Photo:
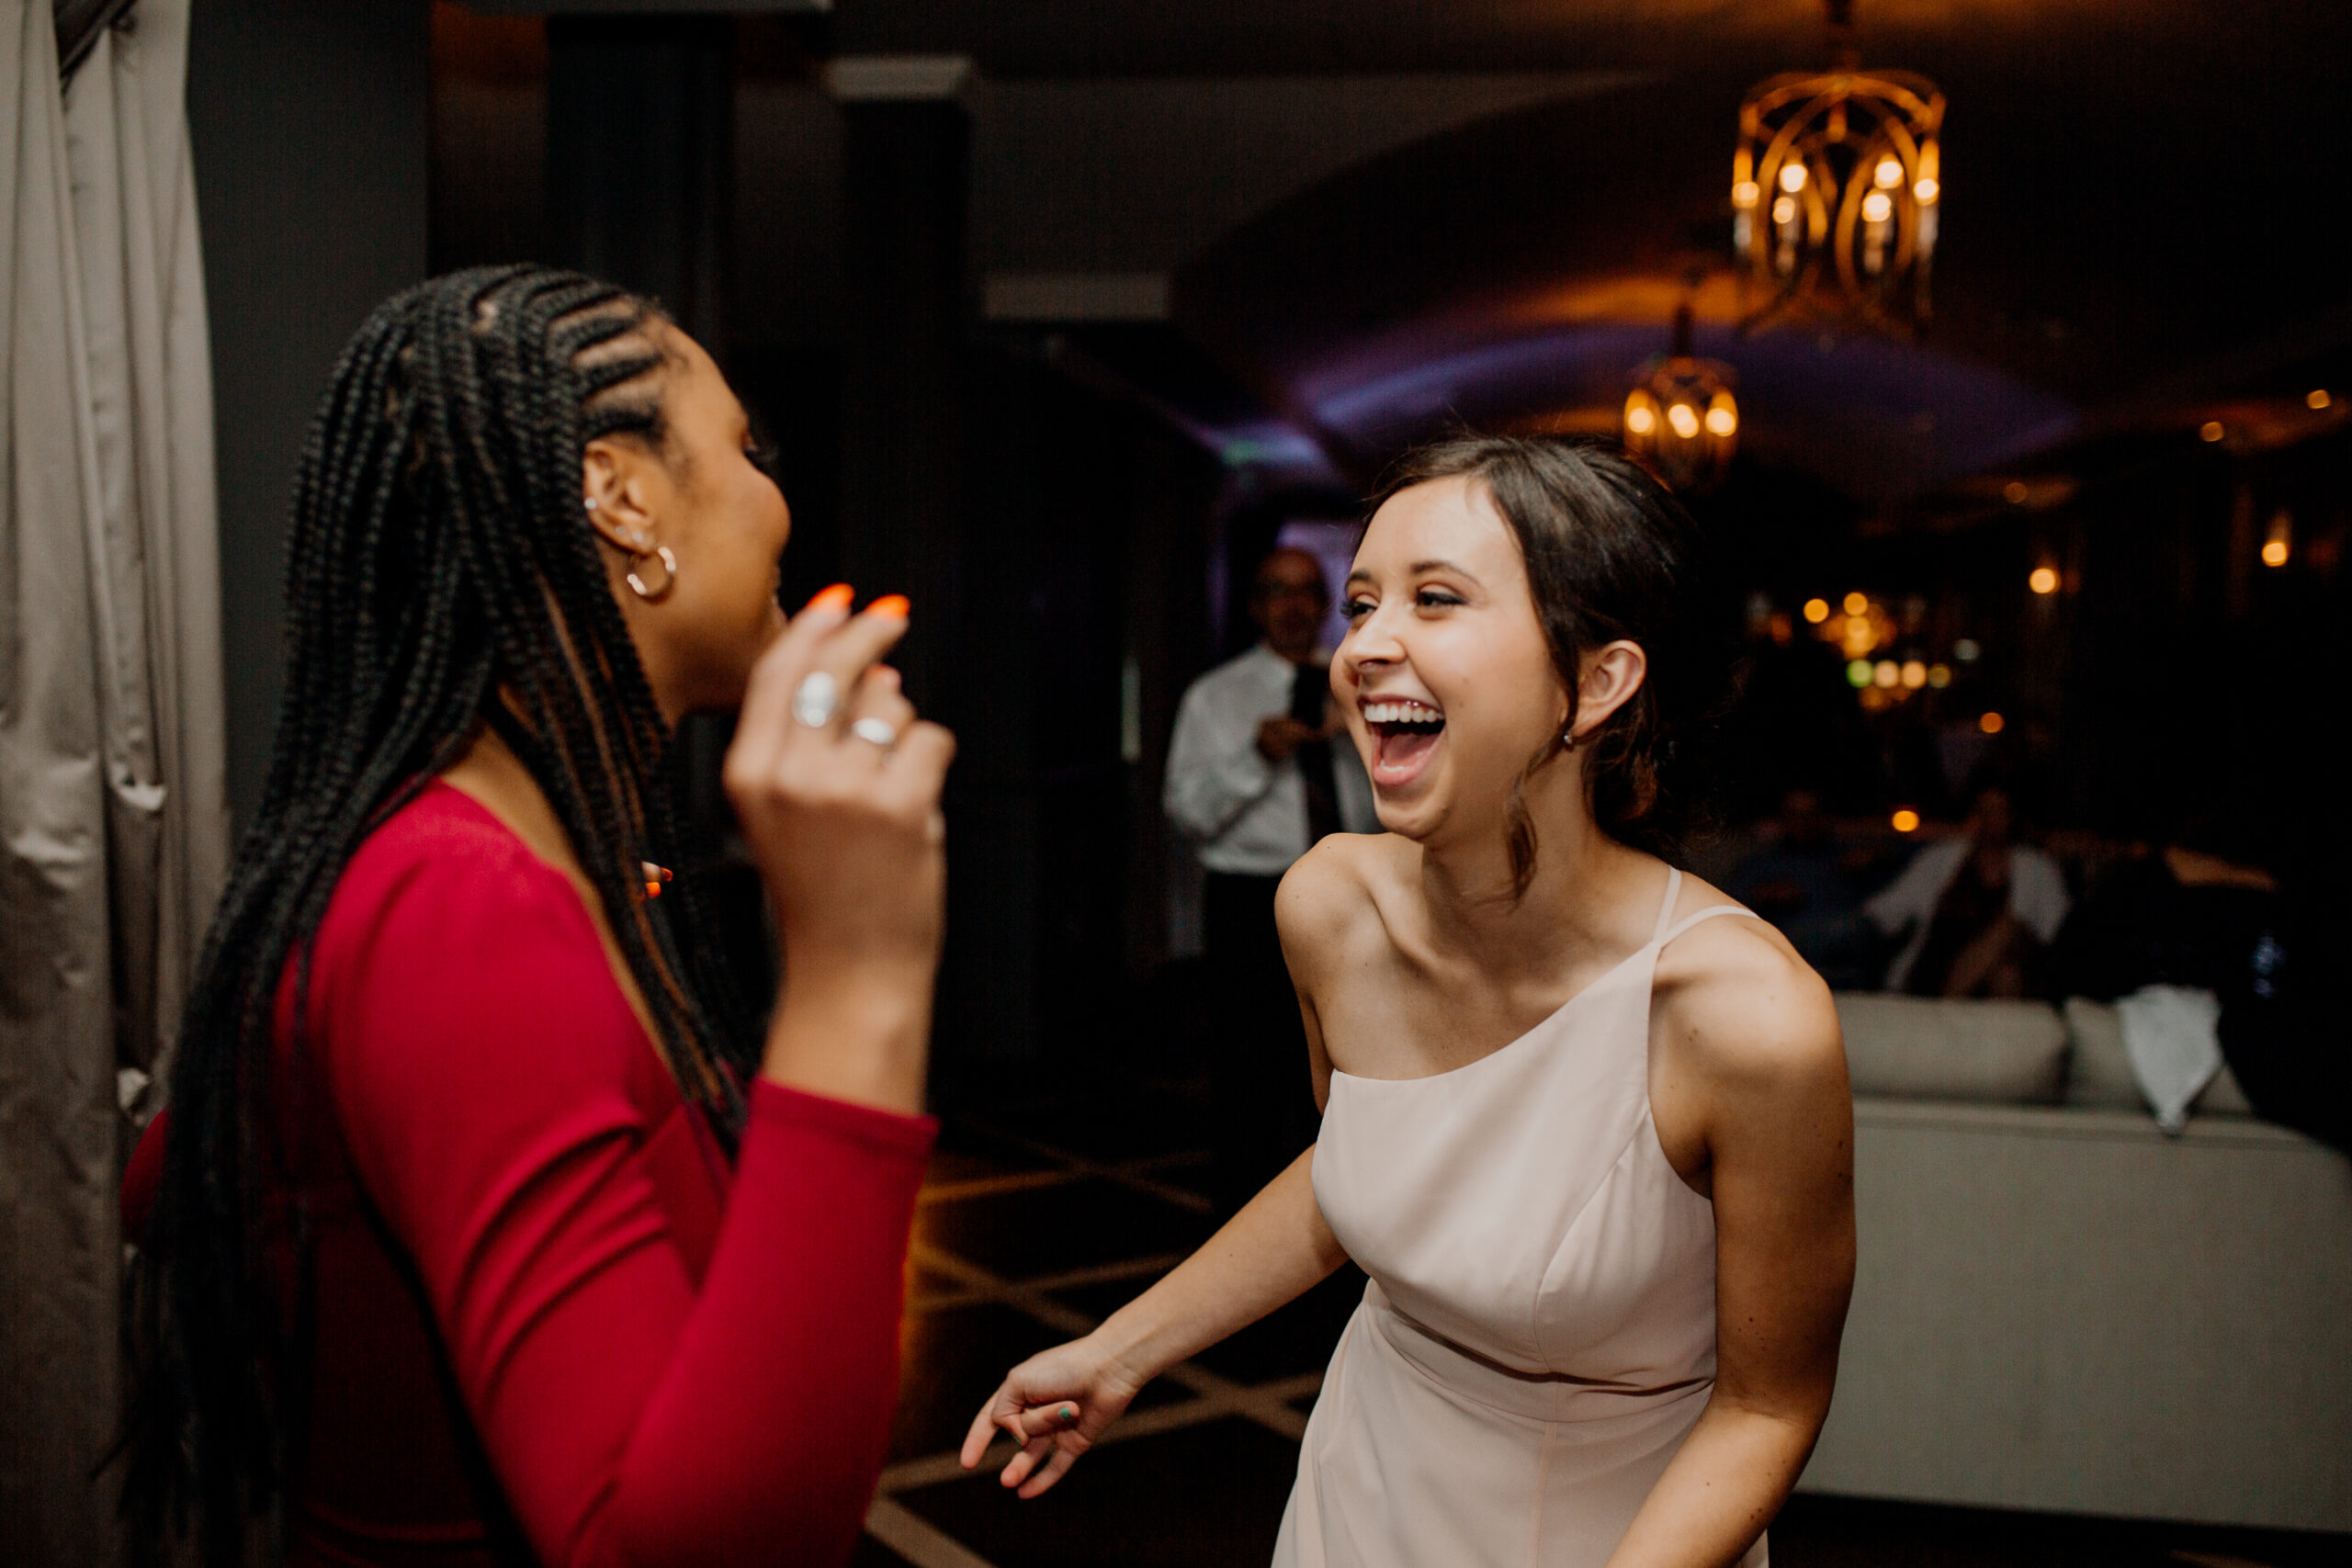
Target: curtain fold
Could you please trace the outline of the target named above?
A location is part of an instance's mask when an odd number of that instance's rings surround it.
[[[110,1488],[89,1474],[113,1432],[120,1393],[117,1322],[122,1247],[114,1194],[127,1117],[148,1110],[228,854],[209,346],[184,97],[188,0],[141,0],[135,29],[104,29],[62,95],[50,0],[0,0],[0,1542],[10,1563],[103,1564],[120,1560]]]

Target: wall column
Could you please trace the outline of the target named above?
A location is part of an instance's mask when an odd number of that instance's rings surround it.
[[[972,310],[966,254],[970,119],[959,96],[971,76],[970,62],[962,57],[848,57],[833,62],[829,79],[844,118],[845,261],[848,310],[844,389],[843,570],[865,594],[904,591],[914,601],[914,621],[899,659],[911,697],[927,711],[950,717],[964,498],[963,411]]]
[[[1031,753],[1033,661],[1021,610],[997,596],[1006,554],[1021,554],[1018,538],[967,539],[976,513],[967,418],[975,384],[974,295],[966,250],[971,122],[961,97],[972,77],[971,62],[959,56],[846,56],[831,63],[828,84],[842,108],[846,296],[841,549],[842,574],[865,595],[902,591],[913,601],[910,632],[894,659],[919,709],[958,730],[959,753],[949,788],[950,937],[939,1002],[940,1066],[952,1080],[957,1060],[1026,1056],[1036,1039],[1035,923],[1037,840]],[[986,585],[967,603],[967,585]]]
[[[547,233],[551,255],[560,262],[658,299],[689,334],[724,360],[733,133],[733,20],[728,17],[555,17],[548,22]]]

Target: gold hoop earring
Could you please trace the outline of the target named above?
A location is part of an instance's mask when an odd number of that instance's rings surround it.
[[[649,588],[637,570],[632,570],[627,574],[626,581],[632,591],[642,600],[656,604],[667,595],[674,585],[678,570],[674,556],[666,546],[655,546],[651,554],[659,558],[664,569],[664,578],[658,588]]]

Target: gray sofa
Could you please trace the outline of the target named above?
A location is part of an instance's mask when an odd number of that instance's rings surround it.
[[[2253,1118],[2226,1076],[2205,1093],[2185,1134],[2166,1137],[2140,1103],[2110,1008],[1849,996],[1838,999],[1856,1091],[1859,1272],[1835,1404],[1802,1489],[1878,1498],[2352,1532],[2352,1161],[2320,1143]]]

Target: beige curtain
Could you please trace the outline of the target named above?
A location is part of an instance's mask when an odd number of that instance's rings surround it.
[[[128,1122],[147,1111],[227,857],[209,350],[184,94],[189,0],[141,0],[130,28],[107,31],[61,92],[51,0],[0,0],[0,1556],[11,1564],[101,1564],[119,1560],[110,1489],[89,1479],[119,1411],[118,1304],[122,1246],[114,1192]]]

